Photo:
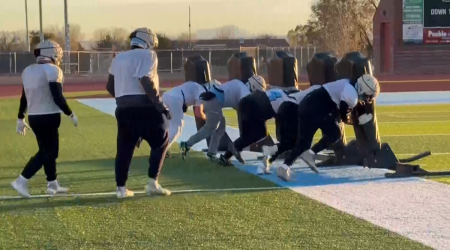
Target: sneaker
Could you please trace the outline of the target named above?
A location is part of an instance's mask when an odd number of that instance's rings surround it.
[[[146,193],[149,195],[158,195],[167,196],[171,195],[171,191],[166,189],[162,188],[156,180],[150,178],[146,186]]]
[[[27,182],[23,180],[20,180],[20,177],[11,183],[11,185],[22,197],[27,198],[31,198],[31,196],[28,191],[27,184]]]
[[[231,146],[230,151],[233,155],[241,164],[245,164],[245,162],[241,155],[241,152],[237,151],[234,146]]]
[[[58,181],[55,180],[55,181],[48,182],[47,190],[47,194],[54,195],[60,193],[67,193],[69,189],[65,187],[61,187],[58,182]]]
[[[126,189],[126,187],[117,187],[117,198],[121,199],[122,198],[132,197],[134,196],[134,192],[130,190]]]
[[[315,155],[313,151],[312,150],[308,150],[304,152],[303,152],[300,157],[310,168],[310,169],[316,173],[319,173],[319,171],[315,163],[314,155],[315,157]]]
[[[275,146],[262,146],[262,150],[264,155],[267,156],[275,155],[277,153],[278,149],[277,145],[273,145]]]
[[[263,166],[258,167],[257,172],[258,176],[259,175],[271,174],[270,167],[270,163],[269,158],[268,156],[264,156],[263,161]]]
[[[225,158],[225,155],[221,154],[218,160],[219,164],[223,166],[232,166],[230,159]]]
[[[291,172],[290,167],[284,164],[278,168],[277,171],[277,176],[281,179],[287,182],[290,181],[291,176]]]
[[[189,152],[190,148],[190,147],[187,146],[187,142],[180,142],[180,148],[182,156],[182,158],[184,161],[186,157],[188,152]]]
[[[220,159],[215,155],[217,154],[212,154],[214,153],[207,152],[206,155],[209,160],[213,162],[216,162]]]

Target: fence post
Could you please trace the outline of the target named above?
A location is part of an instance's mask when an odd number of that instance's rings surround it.
[[[97,52],[97,73],[100,72],[100,61],[99,58],[100,60],[99,52]]]
[[[93,72],[93,61],[91,56],[90,58],[90,73],[92,76]]]
[[[211,67],[212,65],[211,58],[211,54],[212,52],[210,48],[209,53],[209,55],[208,60]]]
[[[315,46],[313,52],[314,50],[314,55],[316,52],[316,48]]]
[[[300,62],[301,60],[301,67],[300,65],[301,69],[301,72],[303,72],[303,47],[300,47],[301,51],[301,54],[300,52],[301,55],[300,54],[301,59]]]
[[[173,52],[171,52],[170,55],[170,72],[173,73]]]
[[[14,71],[16,75],[17,73],[17,52],[14,52]]]
[[[308,48],[307,46],[308,49],[307,54],[308,58],[307,59],[309,62],[310,57],[310,53],[309,50],[310,48],[308,44]]]
[[[77,69],[79,75],[80,73],[80,53],[78,50],[77,55]]]

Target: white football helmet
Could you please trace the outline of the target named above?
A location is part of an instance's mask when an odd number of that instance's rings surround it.
[[[265,80],[262,76],[256,75],[251,76],[246,84],[250,91],[251,92],[253,92],[257,90],[264,91],[266,90],[266,84]]]
[[[51,40],[44,40],[38,44],[34,51],[35,56],[36,56],[38,62],[49,61],[53,62],[54,64],[59,66],[63,57],[63,51],[59,44]]]
[[[136,46],[145,49],[153,49],[157,47],[158,47],[158,39],[156,33],[155,34],[152,30],[145,28],[139,28],[135,30],[135,31],[131,33],[130,38],[130,45],[132,46]]]
[[[378,81],[374,76],[367,74],[365,74],[357,80],[357,82],[355,85],[359,98],[359,99],[364,101],[368,100],[370,101],[376,98],[380,91],[380,86]]]

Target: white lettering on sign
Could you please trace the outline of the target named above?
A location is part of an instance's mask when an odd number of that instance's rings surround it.
[[[431,37],[444,38],[450,35],[450,34],[444,31],[440,30],[439,30],[435,32],[434,32],[430,30],[429,32],[428,30],[428,37]]]
[[[431,15],[447,15],[447,9],[431,9]]]

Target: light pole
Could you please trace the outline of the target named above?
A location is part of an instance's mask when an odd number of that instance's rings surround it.
[[[66,53],[65,57],[64,55],[66,64],[65,67],[65,71],[66,73],[70,73],[70,49],[71,51],[70,42],[70,28],[68,20],[68,9],[67,0],[64,0],[64,6],[65,24],[65,49]]]
[[[40,40],[41,42],[44,41],[43,25],[42,20],[42,0],[39,0],[39,10],[40,26]]]
[[[26,39],[27,47],[27,51],[30,52],[29,34],[28,25],[28,15],[27,4],[27,0],[25,0],[25,9],[26,25]]]

